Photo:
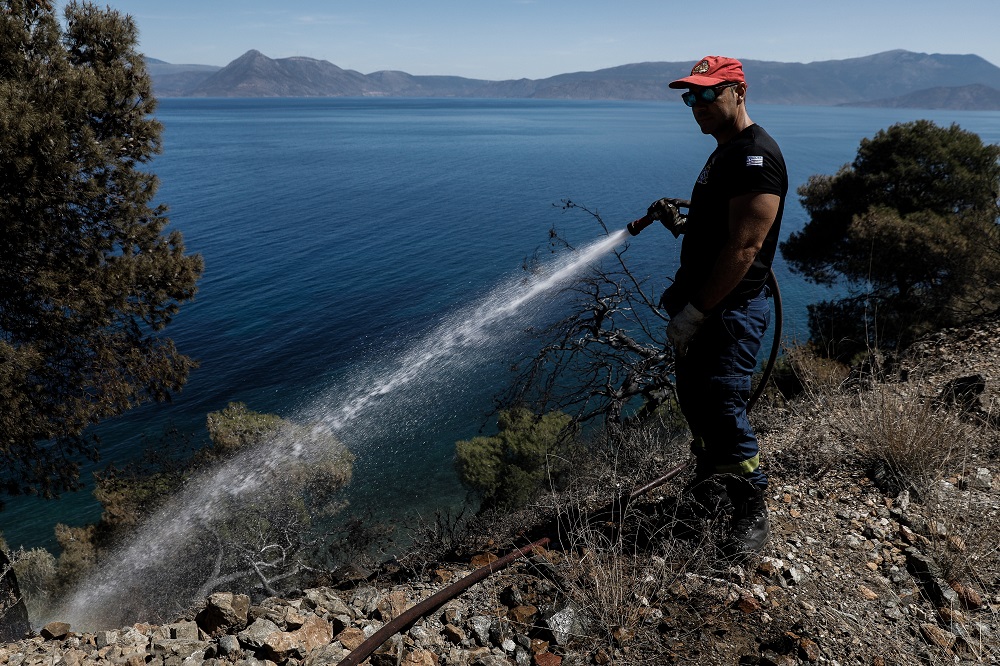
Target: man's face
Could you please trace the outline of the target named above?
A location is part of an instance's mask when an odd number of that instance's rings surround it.
[[[733,125],[737,121],[740,100],[745,89],[745,84],[739,83],[726,83],[711,87],[691,87],[688,92],[693,100],[692,112],[695,119],[704,134],[716,135],[720,129],[725,129]]]

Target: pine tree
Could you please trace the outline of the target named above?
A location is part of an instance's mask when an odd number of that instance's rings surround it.
[[[201,256],[186,254],[181,233],[167,230],[166,207],[153,204],[159,182],[153,173],[141,170],[160,150],[161,126],[152,116],[156,103],[142,56],[137,51],[137,29],[131,17],[78,2],[67,4],[63,29],[49,0],[0,1],[0,226],[4,245],[0,261],[0,494],[31,493],[51,497],[79,487],[80,464],[97,458],[98,444],[86,428],[147,401],[164,401],[181,388],[194,364],[162,332],[184,302],[193,298],[203,266]]]
[[[874,346],[884,350],[900,349],[919,336],[941,328],[957,325],[1000,308],[1000,242],[998,197],[1000,183],[1000,145],[984,145],[980,137],[955,125],[943,129],[926,119],[894,125],[861,142],[856,159],[833,176],[815,174],[798,191],[810,221],[780,246],[792,269],[814,283],[846,286],[846,296],[810,306],[810,336],[832,355],[847,361]]]

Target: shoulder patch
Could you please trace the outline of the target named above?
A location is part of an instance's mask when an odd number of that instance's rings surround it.
[[[703,169],[700,173],[697,179],[697,184],[704,185],[708,183],[709,174],[711,169],[711,163],[707,163]]]
[[[763,156],[757,155],[751,155],[746,158],[746,167],[757,166],[763,166],[764,162]]]

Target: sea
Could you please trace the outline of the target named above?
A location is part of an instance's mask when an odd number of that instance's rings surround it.
[[[436,337],[495,286],[523,275],[525,262],[553,260],[548,239],[553,228],[573,246],[586,246],[605,234],[591,210],[614,232],[644,214],[649,203],[664,196],[685,198],[715,141],[699,132],[687,108],[678,102],[447,99],[313,98],[307,99],[162,99],[155,114],[163,125],[163,151],[147,167],[161,179],[156,202],[169,206],[170,229],[182,232],[188,252],[202,254],[206,268],[195,300],[186,304],[164,333],[200,364],[170,403],[146,405],[95,428],[102,441],[101,461],[84,469],[89,488],[51,500],[12,498],[0,515],[0,530],[10,546],[55,548],[54,524],[82,525],[100,518],[100,507],[91,494],[91,473],[109,464],[124,466],[150,449],[184,450],[183,437],[204,442],[206,415],[234,402],[291,419],[337,411],[339,398],[357,395],[372,376],[395,372],[414,343],[434,347]],[[415,398],[370,403],[366,431],[337,433],[359,457],[349,494],[354,512],[400,522],[458,508],[466,497],[453,468],[454,442],[492,431],[494,396],[511,381],[510,367],[533,343],[523,329],[557,321],[564,307],[555,301],[490,341],[491,354],[468,348],[456,374]],[[791,189],[782,229],[783,240],[808,221],[793,191],[815,174],[832,174],[855,157],[860,141],[893,124],[922,118],[976,132],[988,143],[1000,143],[1000,112],[751,105],[749,114],[778,140],[789,168]],[[621,246],[631,269],[657,292],[676,269],[679,243],[657,224]],[[804,282],[778,256],[775,266],[785,311],[781,339],[786,345],[807,339],[807,305],[831,296],[831,290]]]

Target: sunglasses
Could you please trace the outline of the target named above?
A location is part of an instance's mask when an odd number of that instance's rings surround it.
[[[706,103],[713,103],[720,95],[722,90],[738,85],[738,83],[730,82],[707,88],[700,89],[696,91],[690,91],[686,92],[681,95],[683,101],[688,107],[692,107],[699,101]]]

